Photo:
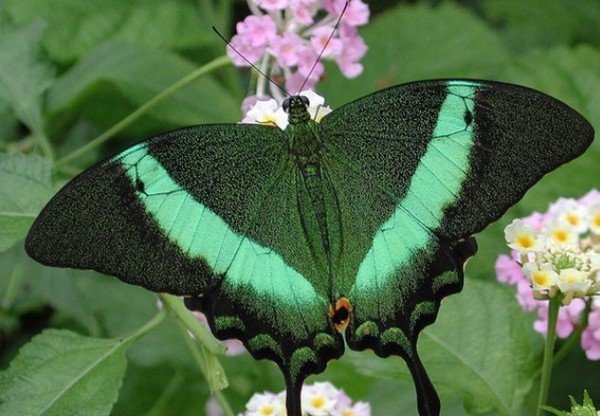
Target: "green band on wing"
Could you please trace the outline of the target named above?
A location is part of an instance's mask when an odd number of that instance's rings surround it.
[[[253,293],[270,298],[275,297],[277,301],[295,309],[300,308],[314,311],[314,304],[320,299],[310,283],[295,270],[286,264],[281,256],[232,230],[225,221],[210,209],[199,202],[188,192],[175,182],[161,164],[149,154],[146,147],[142,145],[134,148],[121,156],[120,160],[133,184],[137,189],[136,194],[145,207],[147,213],[153,217],[167,238],[191,258],[203,258],[216,274],[225,274],[226,278],[224,283],[232,288],[250,289]]]
[[[433,137],[429,142],[426,151],[411,179],[409,189],[390,218],[380,227],[375,236],[371,247],[360,266],[353,289],[354,293],[378,293],[377,288],[382,287],[394,274],[397,270],[413,261],[417,251],[430,246],[432,236],[430,231],[440,226],[445,208],[457,198],[469,168],[469,157],[473,143],[473,121],[475,117],[474,92],[475,85],[462,83],[448,85],[448,94],[440,110]],[[379,306],[388,311],[381,310],[376,313],[392,312],[397,305],[390,305],[380,302]],[[370,315],[368,308],[362,308],[365,316]]]

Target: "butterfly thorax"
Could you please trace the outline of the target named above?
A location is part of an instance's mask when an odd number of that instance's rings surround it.
[[[288,114],[288,118],[289,124],[284,133],[288,141],[290,152],[302,173],[309,176],[313,176],[318,174],[321,148],[315,121],[311,119],[308,110],[309,102],[307,98],[303,96],[292,96],[284,101],[283,108]]]
[[[287,99],[284,103],[283,108],[289,115],[289,124],[285,130],[284,134],[289,144],[290,155],[295,163],[303,180],[301,181],[299,193],[306,196],[308,204],[302,206],[307,207],[300,210],[300,214],[308,245],[311,247],[315,262],[322,271],[327,274],[331,274],[331,249],[327,211],[324,195],[323,180],[321,166],[321,143],[318,132],[317,123],[311,119],[308,110],[309,103],[306,97],[295,96]]]

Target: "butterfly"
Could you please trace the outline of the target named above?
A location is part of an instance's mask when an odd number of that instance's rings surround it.
[[[274,360],[283,372],[287,390],[286,405],[289,416],[301,416],[300,391],[306,376],[323,371],[328,361],[342,356],[345,342],[353,350],[371,349],[381,357],[396,355],[404,359],[414,379],[420,416],[440,415],[440,401],[418,355],[417,340],[422,328],[434,322],[443,297],[462,290],[464,264],[478,249],[473,235],[500,217],[545,174],[582,154],[593,140],[593,129],[583,116],[551,96],[520,86],[481,80],[429,80],[395,86],[358,99],[331,112],[318,123],[309,117],[307,96],[291,96],[282,104],[290,119],[285,131],[271,125],[245,124],[200,125],[155,135],[88,169],[68,183],[44,208],[26,238],[27,254],[45,265],[96,270],[153,291],[185,295],[187,307],[205,312],[213,332],[219,339],[239,338],[254,357]]]

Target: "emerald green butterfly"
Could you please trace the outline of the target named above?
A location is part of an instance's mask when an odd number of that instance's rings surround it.
[[[420,331],[435,320],[442,297],[461,291],[464,262],[477,251],[473,235],[497,219],[546,173],[580,155],[590,145],[594,134],[590,123],[566,105],[537,91],[513,85],[473,80],[432,80],[391,87],[340,107],[317,123],[309,118],[307,97],[292,96],[283,103],[291,124],[284,131],[269,125],[234,124],[194,126],[154,136],[85,171],[63,188],[43,210],[27,236],[26,251],[36,260],[47,265],[97,270],[151,290],[188,296],[188,307],[204,311],[217,338],[240,338],[255,358],[269,358],[277,363],[286,377],[288,416],[300,416],[300,389],[306,376],[323,371],[328,360],[342,356],[345,339],[352,350],[372,349],[380,356],[399,355],[406,361],[415,382],[421,416],[439,415],[441,404],[418,356],[416,345]]]

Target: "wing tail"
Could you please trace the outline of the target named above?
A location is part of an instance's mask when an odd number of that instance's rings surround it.
[[[438,416],[440,413],[440,401],[436,391],[423,366],[418,355],[416,347],[414,348],[411,358],[405,360],[408,367],[411,373],[416,389],[419,413],[422,416]]]

